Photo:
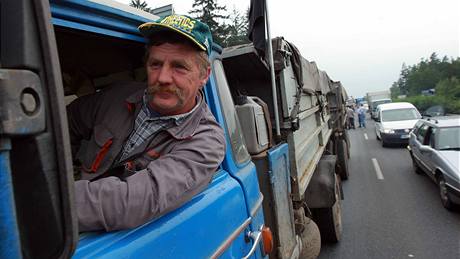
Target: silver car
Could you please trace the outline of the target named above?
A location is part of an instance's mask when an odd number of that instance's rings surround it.
[[[410,134],[409,144],[408,148],[412,159],[415,172],[420,173],[424,172],[438,184],[441,200],[444,207],[450,210],[459,205],[460,205],[460,116],[447,116],[442,117],[423,119],[419,120]]]

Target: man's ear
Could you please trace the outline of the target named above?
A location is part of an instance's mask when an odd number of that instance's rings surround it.
[[[204,75],[203,76],[201,83],[202,87],[204,87],[204,86],[208,80],[211,72],[211,68],[209,65],[206,70],[206,74]]]

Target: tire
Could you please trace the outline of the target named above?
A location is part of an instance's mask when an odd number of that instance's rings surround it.
[[[381,141],[382,147],[387,147],[388,145],[387,141],[386,143],[382,138]]]
[[[347,152],[347,159],[350,159],[351,157],[351,153],[350,155],[351,144],[350,137],[348,132],[345,132],[345,137],[344,139],[346,144],[347,144],[346,148]]]
[[[336,169],[342,180],[346,180],[349,178],[349,174],[348,157],[349,157],[348,152],[347,144],[345,140],[341,139],[338,143],[337,150],[337,165]]]
[[[302,244],[302,250],[300,254],[299,258],[306,259],[315,259],[319,256],[321,247],[321,239],[320,232],[317,225],[316,225],[314,221],[308,218],[306,220],[307,223],[304,230],[301,234]]]
[[[321,234],[321,241],[324,243],[336,243],[341,240],[342,230],[341,205],[341,200],[339,186],[339,182],[336,178],[336,185],[335,189],[336,201],[331,208],[326,208],[314,209],[313,212],[315,221],[317,224]]]
[[[450,198],[449,198],[447,189],[446,182],[443,176],[441,175],[437,178],[438,182],[439,192],[441,200],[442,205],[447,209],[449,210],[453,210],[454,209],[454,205]]]

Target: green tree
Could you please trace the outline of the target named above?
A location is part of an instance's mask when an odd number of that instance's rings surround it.
[[[453,78],[447,78],[439,82],[436,86],[436,94],[439,95],[447,97],[447,98],[460,101],[460,80],[455,77],[451,77]]]
[[[427,59],[422,58],[418,64],[408,67],[403,63],[399,79],[393,83],[391,88],[392,98],[396,97],[399,92],[403,94],[406,93],[409,97],[403,100],[413,103],[418,109],[422,111],[434,105],[443,105],[448,113],[453,113],[460,114],[460,58],[450,59],[445,56],[440,60],[435,52]],[[422,96],[420,91],[435,88],[435,96]]]
[[[460,79],[460,58],[456,58],[458,59],[453,59],[449,62],[446,62],[443,64],[447,63],[444,68],[444,69],[446,72],[446,77],[448,78],[455,77]]]
[[[250,42],[248,36],[247,37],[248,32],[249,22],[247,17],[242,15],[238,10],[234,7],[232,11],[229,16],[230,23],[228,26],[228,35],[224,41],[223,45],[227,47],[229,46],[233,46],[248,43]]]
[[[401,95],[401,91],[399,87],[397,82],[394,82],[390,88],[391,96],[392,99],[394,99],[398,98],[399,95]]]
[[[438,71],[436,67],[432,65],[425,61],[422,61],[419,65],[412,68],[411,72],[408,77],[406,82],[408,90],[410,95],[415,95],[420,94],[422,90],[430,89],[435,88],[436,84],[442,79],[442,75],[440,71]]]
[[[424,90],[435,88],[437,83],[446,78],[455,77],[460,78],[460,61],[458,58],[455,60],[449,60],[445,55],[441,60],[438,56],[434,51],[427,60],[423,58],[418,64],[411,66],[407,66],[403,63],[399,79],[395,82],[401,93],[411,96],[419,95]]]
[[[406,84],[409,74],[410,70],[409,69],[405,63],[403,63],[402,66],[401,70],[400,77],[397,82],[395,82],[399,89],[399,92],[403,94],[407,94],[409,91],[409,89],[407,87],[407,82]]]
[[[152,11],[152,10],[145,1],[141,0],[131,0],[129,4],[129,6],[145,11],[151,13]]]
[[[218,5],[217,0],[194,0],[192,7],[193,8],[189,13],[192,17],[198,19],[203,22],[207,24],[210,28],[213,37],[213,41],[221,46],[225,47],[225,42],[228,35],[229,28],[225,23],[230,17],[224,13],[227,11],[225,6]]]

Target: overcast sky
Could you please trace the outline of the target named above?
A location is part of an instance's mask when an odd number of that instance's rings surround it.
[[[398,79],[402,64],[413,65],[435,52],[441,57],[458,58],[460,51],[460,0],[392,0],[380,1],[358,0],[268,0],[271,37],[281,36],[296,45],[306,59],[316,62],[319,68],[327,72],[333,80],[342,82],[349,94],[359,98],[369,91],[390,89],[392,83]],[[147,0],[149,7],[158,7],[172,3],[177,14],[185,14],[192,9],[193,0]],[[244,12],[249,6],[250,0],[217,0],[218,5],[226,5],[228,11],[235,8]],[[130,0],[117,0],[128,4]]]

